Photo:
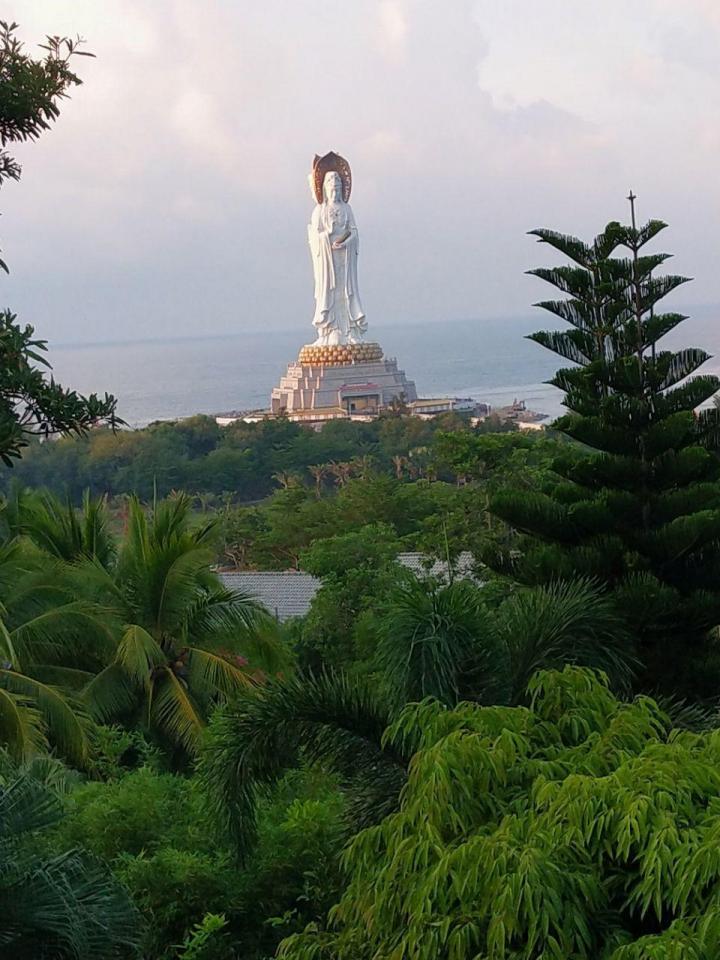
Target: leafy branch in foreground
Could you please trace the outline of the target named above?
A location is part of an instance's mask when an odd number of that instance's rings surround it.
[[[398,811],[357,835],[343,854],[348,878],[345,894],[329,913],[327,926],[314,925],[285,941],[278,954],[286,960],[366,960],[383,957],[525,960],[538,957],[585,960],[709,960],[720,952],[720,867],[717,856],[720,744],[717,733],[671,732],[669,720],[654,701],[644,696],[625,704],[612,695],[600,674],[568,666],[561,672],[541,672],[531,681],[529,707],[483,707],[464,703],[451,710],[431,701],[409,705],[385,735],[390,746],[409,740],[418,744]]]
[[[70,434],[81,435],[94,425],[107,423],[114,427],[120,423],[116,415],[116,400],[107,394],[102,398],[95,394],[85,397],[62,387],[46,375],[49,364],[43,355],[47,348],[45,341],[34,339],[34,327],[18,325],[15,314],[6,309],[0,313],[0,459],[10,467],[34,435],[45,439],[52,434]],[[59,117],[59,101],[68,96],[68,90],[82,82],[70,67],[70,60],[77,55],[92,56],[79,48],[83,40],[49,36],[41,47],[47,52],[43,59],[35,59],[27,54],[15,34],[17,24],[0,21],[0,184],[7,179],[19,180],[21,167],[5,148],[7,144],[37,139]],[[7,265],[0,259],[0,267],[7,272]]]
[[[43,354],[47,349],[46,341],[34,339],[34,328],[28,324],[24,327],[17,323],[16,315],[7,310],[0,312],[0,457],[7,466],[12,466],[13,460],[19,457],[31,438],[47,438],[54,434],[71,434],[82,436],[92,427],[105,422],[114,428],[123,423],[116,415],[116,399],[106,393],[102,398],[95,394],[85,397],[72,390],[64,388],[44,372],[51,367]]]
[[[46,43],[39,45],[47,54],[41,59],[34,59],[25,52],[23,44],[15,34],[19,24],[0,21],[0,143],[4,148],[7,143],[35,140],[59,117],[59,100],[67,97],[69,88],[83,83],[71,69],[70,62],[74,56],[94,56],[89,52],[79,49],[84,41],[80,38],[73,39],[57,36],[47,36]],[[0,183],[7,178],[19,180],[22,168],[3,148],[0,152]]]

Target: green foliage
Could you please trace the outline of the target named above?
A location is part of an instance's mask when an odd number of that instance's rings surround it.
[[[467,688],[473,674],[487,666],[484,654],[493,654],[492,648],[488,649],[487,639],[491,634],[490,616],[482,601],[482,593],[473,583],[458,581],[445,586],[422,580],[408,574],[400,585],[393,589],[380,615],[382,625],[377,653],[377,661],[381,674],[395,704],[399,706],[431,696],[445,703],[454,704],[460,697],[462,687]]]
[[[43,368],[50,369],[44,355],[46,342],[34,338],[34,327],[18,325],[16,315],[7,309],[0,312],[0,458],[6,466],[12,466],[32,437],[46,437],[54,433],[82,435],[92,426],[104,420],[115,426],[115,399],[106,394],[103,399],[94,394],[85,398],[47,378]],[[37,139],[59,115],[59,102],[71,87],[81,82],[70,68],[70,60],[76,55],[90,55],[77,48],[81,42],[55,36],[49,37],[43,47],[46,52],[44,59],[35,59],[29,56],[15,34],[18,25],[0,21],[0,142],[3,148],[9,143]],[[4,149],[0,149],[0,183],[8,178],[18,180],[21,173],[20,164]],[[7,265],[0,259],[0,268],[7,272]]]
[[[62,816],[57,794],[27,770],[4,780],[0,793],[0,899],[3,909],[0,949],[4,955],[22,960],[36,960],[43,957],[73,960],[107,960],[132,956],[138,943],[139,921],[125,890],[99,861],[75,849],[61,848],[57,855],[47,856],[37,851],[43,836]]]
[[[222,586],[210,567],[213,523],[190,528],[190,499],[181,495],[157,505],[149,520],[137,500],[130,503],[127,535],[119,550],[116,563],[108,570],[95,557],[77,566],[79,581],[116,623],[114,657],[84,686],[83,697],[99,722],[131,717],[182,753],[195,753],[207,716],[214,704],[238,690],[255,682],[242,655],[242,637],[247,637],[257,655],[266,645],[275,663],[280,653],[270,632],[254,633],[254,626],[262,617],[256,603]]]
[[[4,144],[37,139],[59,115],[59,101],[68,95],[67,90],[83,82],[69,67],[73,56],[93,56],[79,48],[83,41],[49,35],[42,47],[46,52],[44,59],[36,60],[25,53],[23,45],[15,35],[18,24],[0,21],[0,141]],[[0,154],[0,182],[6,178],[19,179],[21,172],[20,164],[4,150]]]
[[[506,597],[495,598],[488,589],[463,580],[446,583],[408,577],[392,589],[377,615],[381,625],[375,661],[379,670],[378,680],[397,707],[430,696],[452,707],[460,700],[478,700],[485,703],[512,704],[522,703],[528,683],[536,671],[576,663],[605,670],[617,690],[627,686],[634,664],[627,651],[628,643],[624,625],[609,599],[591,582],[573,581],[534,588],[517,588]]]
[[[72,581],[60,564],[33,551],[25,544],[13,540],[0,546],[0,744],[6,747],[17,760],[25,759],[50,745],[64,757],[82,766],[87,763],[90,751],[91,723],[79,700],[78,687],[101,666],[112,645],[108,627],[96,606],[79,595]]]
[[[568,412],[554,427],[585,447],[557,457],[552,466],[559,479],[536,491],[509,489],[494,495],[490,509],[526,536],[520,544],[496,545],[484,555],[487,562],[525,583],[539,583],[582,575],[596,578],[610,587],[637,646],[642,665],[637,682],[645,688],[682,689],[694,695],[714,694],[720,667],[715,645],[708,632],[720,620],[720,500],[717,410],[694,411],[720,387],[720,380],[711,376],[691,376],[709,357],[701,349],[662,350],[657,343],[684,319],[680,314],[655,312],[659,301],[686,279],[654,272],[667,259],[665,254],[644,255],[643,248],[666,226],[657,220],[638,228],[612,223],[589,245],[547,230],[532,232],[571,260],[571,265],[532,271],[569,297],[538,304],[570,325],[565,331],[535,333],[531,338],[573,364],[558,371],[552,383],[564,391]]]
[[[89,782],[75,787],[65,799],[65,816],[53,833],[49,847],[53,853],[72,844],[108,861],[118,879],[126,886],[144,918],[143,956],[151,960],[175,960],[181,941],[198,949],[207,939],[207,949],[227,950],[231,945],[247,958],[270,956],[284,934],[302,929],[308,922],[321,919],[340,889],[338,856],[344,835],[342,798],[331,779],[313,770],[293,771],[260,801],[257,814],[257,841],[251,863],[239,870],[230,851],[209,828],[206,799],[195,780],[142,767],[107,782]],[[207,913],[224,914],[226,936],[201,937]]]
[[[286,960],[326,957],[336,960],[363,960],[382,956],[432,960],[443,955],[458,960],[532,960],[539,957],[614,960],[693,957],[709,960],[720,950],[720,874],[715,853],[718,824],[717,794],[720,787],[718,734],[671,733],[667,716],[648,697],[620,703],[609,691],[601,676],[568,666],[561,672],[540,672],[530,684],[528,707],[502,708],[462,704],[450,710],[430,700],[408,706],[385,736],[387,744],[418,746],[399,811],[356,836],[344,854],[349,884],[326,924],[286,939],[279,953]]]
[[[111,533],[105,503],[86,500],[81,515],[48,494],[15,498],[10,526],[26,535],[0,546],[0,586],[4,600],[0,612],[0,739],[19,757],[28,756],[49,741],[72,762],[88,766],[92,717],[97,722],[117,722],[146,730],[180,762],[195,751],[210,709],[241,686],[251,686],[261,678],[263,670],[278,671],[288,666],[290,658],[272,622],[252,601],[224,587],[211,567],[215,523],[193,524],[189,498],[182,495],[156,504],[149,517],[137,501],[130,501],[126,536],[120,545]]]
[[[434,437],[443,431],[470,432],[467,423],[458,418],[424,421],[413,417],[381,418],[369,423],[330,421],[318,432],[280,418],[251,424],[238,422],[221,429],[210,416],[196,416],[183,421],[154,423],[143,429],[117,432],[98,428],[82,439],[66,438],[52,444],[33,444],[15,471],[24,485],[45,487],[79,505],[86,488],[95,496],[137,495],[141,500],[151,500],[156,490],[161,498],[180,488],[193,495],[206,495],[216,507],[226,507],[228,502],[256,502],[288,482],[307,486],[317,498],[359,477],[371,479],[373,473],[405,481],[433,475]],[[372,520],[388,521],[387,516],[372,516]],[[442,477],[449,479],[447,467]]]
[[[322,578],[322,585],[313,599],[310,611],[305,621],[298,652],[301,664],[316,668],[320,666],[346,667],[361,656],[355,630],[364,613],[377,606],[403,573],[395,559],[401,546],[391,526],[369,523],[356,531],[318,540],[301,555],[302,568]]]
[[[83,435],[92,426],[105,420],[114,428],[119,422],[115,416],[116,400],[107,394],[102,399],[94,394],[84,398],[72,390],[63,388],[52,379],[48,380],[43,368],[50,368],[43,355],[47,342],[33,339],[34,329],[30,324],[22,328],[16,321],[16,316],[6,309],[0,313],[0,457],[6,466],[12,466],[32,437],[47,437],[52,433]]]
[[[207,913],[186,937],[180,948],[179,960],[232,960],[233,952],[226,939],[225,932],[227,921],[223,914]]]

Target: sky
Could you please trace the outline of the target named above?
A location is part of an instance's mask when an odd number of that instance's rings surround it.
[[[24,177],[0,190],[0,245],[12,274],[3,283],[6,304],[53,342],[118,340],[295,328],[311,335],[312,279],[305,229],[313,206],[306,180],[313,155],[335,149],[349,160],[354,174],[352,204],[360,233],[360,287],[370,326],[524,315],[547,291],[524,271],[555,260],[525,234],[534,227],[548,226],[590,239],[611,219],[628,219],[627,189],[635,190],[640,218],[657,217],[670,223],[659,246],[675,254],[673,269],[696,279],[681,295],[691,304],[720,303],[717,230],[720,211],[720,2],[713,0],[605,0],[601,3],[538,0],[203,0],[6,0],[2,16],[20,23],[19,34],[31,50],[47,34],[82,35],[96,57],[76,60],[84,84],[74,90],[56,125],[37,142],[16,147]]]

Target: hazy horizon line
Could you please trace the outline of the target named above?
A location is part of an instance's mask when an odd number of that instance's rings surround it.
[[[289,334],[297,331],[297,326],[275,328],[269,332],[267,327],[250,328],[243,330],[196,334],[160,335],[149,337],[130,337],[115,339],[89,340],[53,340],[49,337],[45,338],[50,349],[59,349],[90,346],[117,346],[141,343],[180,342],[234,338],[249,334],[267,333],[278,334]],[[510,321],[528,320],[533,316],[540,316],[545,312],[530,303],[527,313],[495,313],[482,316],[469,316],[420,321],[404,321],[383,324],[383,328],[422,327],[451,323],[455,324],[493,320]],[[687,312],[690,320],[696,311],[720,308],[720,303],[699,303],[692,305],[683,305],[676,309]]]

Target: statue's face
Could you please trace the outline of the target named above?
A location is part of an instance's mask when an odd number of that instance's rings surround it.
[[[325,176],[324,183],[325,194],[326,198],[335,201],[341,199],[342,195],[342,184],[340,176],[337,172],[330,172]]]

